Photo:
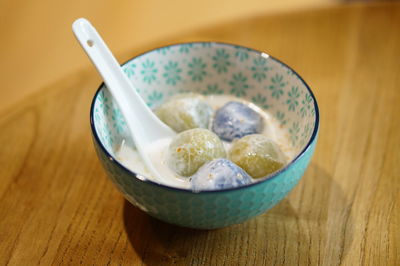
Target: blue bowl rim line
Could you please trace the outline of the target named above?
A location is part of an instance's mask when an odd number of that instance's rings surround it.
[[[284,167],[265,178],[249,184],[237,187],[225,189],[215,190],[193,191],[189,189],[178,188],[165,185],[152,181],[147,178],[143,180],[137,177],[139,174],[132,171],[123,165],[107,151],[101,142],[99,137],[97,134],[93,118],[95,101],[102,88],[105,87],[104,81],[101,83],[94,96],[91,104],[90,113],[90,122],[93,135],[96,141],[109,160],[115,163],[118,167],[122,169],[130,175],[131,175],[139,181],[157,186],[166,189],[195,194],[203,194],[227,192],[244,189],[249,187],[256,186],[273,179],[289,168],[304,155],[316,138],[319,130],[319,108],[315,97],[310,87],[299,74],[286,64],[272,56],[267,54],[269,58],[283,65],[293,72],[304,84],[309,92],[314,102],[315,114],[315,126],[310,140],[300,153]],[[207,43],[244,49],[251,52],[262,54],[266,54],[266,53],[258,50],[235,44],[220,42],[199,41],[197,42],[188,42],[172,44],[163,46],[146,51],[124,62],[121,66],[125,65],[133,60],[152,52],[168,47],[180,46],[187,44],[203,44]]]

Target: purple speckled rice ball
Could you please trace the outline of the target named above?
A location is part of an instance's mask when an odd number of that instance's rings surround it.
[[[220,159],[215,159],[203,165],[192,177],[191,183],[193,191],[212,190],[224,189],[236,187],[248,184],[252,182],[252,178],[241,168],[229,160],[222,158],[218,158]]]
[[[212,131],[218,135],[222,139],[227,141],[231,141],[242,137],[248,135],[252,134],[261,133],[263,126],[263,120],[261,116],[255,111],[246,105],[240,102],[230,101],[223,106],[219,109],[217,111],[214,118],[212,126]]]

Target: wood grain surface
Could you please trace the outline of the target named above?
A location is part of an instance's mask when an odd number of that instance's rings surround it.
[[[0,265],[254,265],[400,265],[400,3],[382,4],[355,4],[323,9],[252,17],[176,36],[140,49],[128,51],[122,56],[127,59],[143,51],[164,44],[182,41],[213,40],[235,43],[262,50],[282,60],[299,72],[315,92],[321,110],[321,131],[315,155],[309,168],[300,183],[288,197],[268,212],[245,223],[217,230],[205,231],[181,228],[155,220],[125,201],[107,178],[96,157],[91,141],[89,122],[89,104],[101,80],[92,68],[77,70],[41,90],[35,95],[15,104],[0,115],[0,161],[1,171],[0,194]]]

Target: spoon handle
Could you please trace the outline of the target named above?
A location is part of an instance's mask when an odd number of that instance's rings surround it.
[[[128,78],[123,72],[119,64],[103,40],[95,29],[88,20],[81,18],[74,22],[72,27],[74,33],[81,45],[104,80],[107,87],[118,104],[125,117],[127,123],[135,133],[134,139],[140,139],[143,145],[149,144],[155,140],[166,137],[176,135],[169,127],[162,123],[146,104],[137,92]]]
[[[77,39],[103,78],[108,89],[118,104],[121,111],[125,118],[128,127],[138,150],[144,162],[149,169],[159,181],[165,181],[154,167],[151,162],[146,150],[152,142],[163,138],[172,137],[176,134],[167,126],[158,119],[158,118],[145,103],[122,70],[122,69],[113,55],[94,27],[85,18],[80,18],[73,23],[72,28]]]

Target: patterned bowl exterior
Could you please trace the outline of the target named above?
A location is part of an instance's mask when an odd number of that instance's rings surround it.
[[[115,152],[122,140],[126,140],[133,146],[125,122],[117,106],[102,83],[93,100],[90,114],[94,145],[98,156],[108,175],[127,200],[150,215],[166,222],[186,227],[202,229],[213,229],[236,224],[263,213],[281,201],[296,185],[304,173],[312,157],[317,139],[319,124],[318,106],[314,96],[305,82],[289,67],[264,53],[234,45],[204,42],[206,43],[188,43],[169,46],[150,51],[131,60],[122,66],[125,72],[150,107],[155,107],[173,94],[190,91],[206,94],[228,94],[251,101],[275,116],[287,133],[297,155],[287,166],[267,178],[252,184],[232,189],[194,193],[188,190],[169,187],[144,179],[138,174],[128,169],[115,159]]]

